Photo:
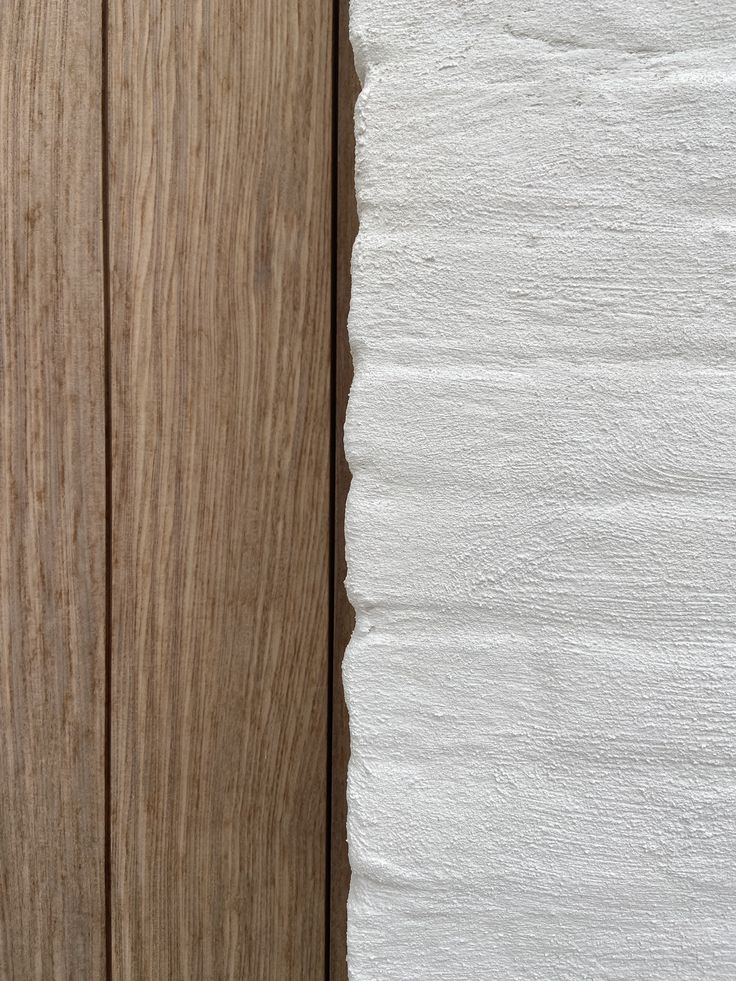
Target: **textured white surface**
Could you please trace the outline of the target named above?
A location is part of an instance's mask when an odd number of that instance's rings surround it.
[[[352,729],[349,829],[353,882],[348,912],[352,981],[678,981],[736,979],[736,117],[736,2],[687,0],[353,0],[352,33],[364,89],[357,110],[360,234],[356,245],[350,328],[356,371],[349,409],[347,449],[354,476],[347,517],[349,589],[358,620],[344,669]]]

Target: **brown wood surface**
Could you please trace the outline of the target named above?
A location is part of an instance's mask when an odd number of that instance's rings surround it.
[[[110,0],[109,50],[113,476],[112,745],[112,976],[115,981],[294,981],[323,978],[325,965],[330,397],[331,0],[180,0]]]
[[[341,674],[342,659],[354,625],[354,613],[346,594],[344,584],[346,574],[344,524],[345,504],[350,478],[343,448],[343,427],[352,371],[347,326],[350,298],[350,259],[358,224],[354,187],[355,150],[353,117],[355,103],[360,87],[355,71],[348,31],[348,0],[338,0],[336,140],[336,216],[335,229],[336,269],[335,396],[336,400],[334,614],[332,742],[332,776],[330,981],[347,981],[346,945],[347,905],[350,877],[346,832],[347,807],[346,796],[347,769],[349,756],[349,730]]]
[[[77,0],[42,3],[6,0],[0,5],[0,541],[0,980],[10,981],[78,981],[105,977],[104,819],[105,519],[104,343],[101,205],[101,28],[99,3]]]

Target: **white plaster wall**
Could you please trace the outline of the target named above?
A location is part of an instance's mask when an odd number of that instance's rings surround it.
[[[356,370],[345,441],[354,476],[347,517],[349,588],[358,622],[344,668],[352,731],[349,834],[353,881],[349,906],[350,977],[355,981],[676,981],[736,979],[736,2],[725,0],[353,0],[352,36],[364,87],[357,110],[360,231],[354,254],[350,331]]]

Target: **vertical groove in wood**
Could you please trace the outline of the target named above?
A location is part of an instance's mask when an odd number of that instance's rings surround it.
[[[109,76],[108,53],[109,31],[109,0],[101,0],[100,11],[101,33],[100,55],[101,59],[100,90],[102,260],[103,274],[104,363],[104,392],[105,496],[105,576],[104,647],[105,679],[104,702],[105,708],[104,737],[104,912],[105,934],[105,981],[112,981],[112,909],[111,812],[112,656],[112,531],[113,527],[112,498],[112,392],[111,305],[109,185],[110,177],[109,138]]]
[[[311,980],[323,975],[325,958],[327,702],[330,392],[330,231],[331,5],[329,0],[188,0],[164,5],[148,0],[110,0],[110,211],[113,396],[112,824],[113,978],[118,981],[164,978]]]
[[[343,427],[352,373],[347,327],[350,298],[350,259],[358,224],[354,188],[354,138],[353,111],[359,88],[348,32],[348,0],[338,0],[337,88],[336,191],[336,282],[335,389],[336,407],[335,472],[334,643],[332,729],[331,882],[330,981],[347,981],[346,944],[347,904],[350,876],[346,836],[347,803],[346,790],[349,743],[348,717],[344,699],[341,669],[342,659],[354,625],[354,614],[346,595],[344,583],[346,573],[344,528],[345,502],[350,482],[350,476],[343,450]]]
[[[0,225],[0,848],[0,980],[73,981],[104,976],[104,605],[105,599],[104,390],[100,183],[100,17],[98,0],[61,0],[53,4],[8,0],[0,5],[0,157],[2,221]]]

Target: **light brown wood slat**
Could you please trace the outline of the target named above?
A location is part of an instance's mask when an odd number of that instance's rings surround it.
[[[112,902],[114,981],[321,979],[325,964],[328,641],[330,340],[331,0],[183,0],[165,5],[151,0],[109,0],[110,206],[113,399]]]
[[[345,503],[351,479],[343,448],[343,428],[349,390],[352,379],[352,367],[347,330],[350,295],[350,265],[352,248],[358,225],[354,183],[355,154],[353,117],[355,102],[360,88],[354,65],[348,30],[348,0],[339,0],[338,9],[337,145],[336,258],[336,370],[335,387],[336,409],[335,474],[335,550],[332,753],[331,902],[330,957],[331,981],[347,981],[346,947],[347,905],[350,877],[346,833],[347,808],[346,799],[347,768],[349,756],[349,728],[341,675],[342,659],[354,625],[354,612],[347,598],[344,585],[346,572],[344,527]]]
[[[105,977],[104,829],[105,602],[105,470],[104,335],[101,206],[101,30],[99,2],[72,0],[51,3],[5,0],[0,6],[0,635],[0,980],[10,981],[75,981]]]

